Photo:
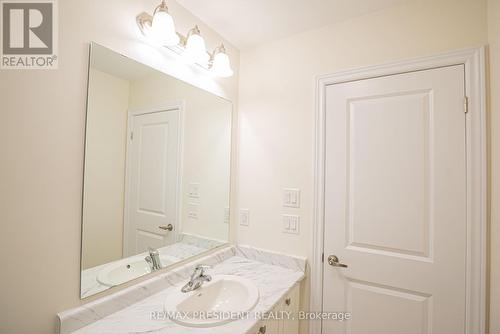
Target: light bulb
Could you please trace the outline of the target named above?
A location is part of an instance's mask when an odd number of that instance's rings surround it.
[[[179,37],[176,32],[174,22],[172,17],[168,13],[165,7],[161,7],[161,4],[153,17],[151,30],[152,36],[154,40],[164,46],[173,46],[179,44]]]
[[[197,33],[192,33],[189,37],[186,43],[186,48],[184,54],[189,62],[194,63],[202,64],[206,64],[209,60],[209,56],[206,50],[205,42],[202,36]]]
[[[224,52],[218,52],[214,57],[211,69],[211,71],[215,76],[222,77],[229,77],[233,76],[233,71],[231,68],[230,61],[228,55]]]

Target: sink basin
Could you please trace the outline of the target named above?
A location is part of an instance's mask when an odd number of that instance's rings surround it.
[[[193,327],[212,327],[224,324],[237,319],[235,315],[247,312],[254,308],[259,299],[259,291],[252,281],[237,276],[225,275],[214,276],[211,282],[206,283],[200,288],[194,291],[187,293],[182,293],[178,287],[172,295],[169,295],[168,299],[164,305],[165,313],[177,315],[171,318],[171,320],[181,325]]]
[[[136,256],[116,261],[103,268],[97,275],[97,281],[102,284],[110,287],[124,283],[142,276],[151,272],[150,265],[146,262],[144,258],[146,255],[142,256]],[[170,265],[176,261],[168,256],[160,255],[160,260],[163,266]]]

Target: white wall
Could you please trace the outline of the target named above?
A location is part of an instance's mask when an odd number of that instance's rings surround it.
[[[500,292],[500,0],[488,0],[488,20],[490,51],[490,99],[491,141],[490,145],[491,149],[491,164],[490,168],[492,184],[491,185],[491,225],[490,245],[491,267],[490,286],[491,292],[490,296],[491,300],[490,309],[490,334],[495,334],[500,333]]]
[[[239,207],[251,209],[250,227],[239,226],[237,239],[240,243],[297,255],[310,256],[312,247],[314,130],[314,110],[315,76],[351,68],[434,54],[487,43],[486,0],[424,0],[410,2],[399,6],[266,44],[241,53],[240,68],[240,91],[239,116],[240,120],[239,165]],[[287,209],[282,207],[282,189],[286,187],[295,187],[302,189],[302,204],[300,209]],[[281,213],[297,213],[301,215],[301,235],[282,234]],[[303,298],[307,301],[308,292],[304,291]],[[302,308],[308,308],[306,301]],[[302,324],[304,332],[306,324]]]
[[[169,59],[168,52],[151,48],[140,40],[140,34],[135,24],[135,16],[142,11],[152,11],[159,1],[155,0],[59,0],[59,69],[51,71],[0,71],[0,132],[1,136],[0,147],[0,261],[2,268],[0,279],[1,294],[0,303],[0,333],[33,334],[47,334],[55,332],[57,312],[85,303],[102,295],[80,301],[80,253],[82,186],[85,112],[89,41],[96,41],[163,71],[193,80],[200,76],[199,84],[237,100],[238,64],[239,55],[237,50],[226,42],[236,74],[233,78],[214,81]],[[184,33],[195,24],[199,23],[210,49],[222,40],[219,36],[173,1],[169,0],[169,9],[176,21],[178,30]],[[26,264],[22,259],[30,259]]]
[[[154,74],[131,83],[130,96],[130,107],[134,109],[142,109],[154,108],[169,102],[183,101],[185,105],[183,116],[184,120],[182,156],[181,215],[182,227],[181,232],[199,235],[218,240],[228,240],[228,225],[224,223],[224,209],[229,206],[230,174],[231,124],[232,103],[171,77],[160,74]],[[189,183],[199,183],[200,199],[192,199],[188,197]],[[190,219],[187,213],[191,211],[197,211],[199,220]]]
[[[126,149],[127,112],[129,99],[129,81],[91,68],[90,77],[87,122],[85,161],[85,182],[83,206],[82,253],[82,268],[86,269],[122,258],[123,240],[124,188],[125,172],[124,168]]]

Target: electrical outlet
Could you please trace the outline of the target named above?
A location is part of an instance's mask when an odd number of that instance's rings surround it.
[[[245,226],[249,226],[250,220],[250,213],[249,209],[240,209],[240,217],[239,221],[240,225]]]
[[[300,216],[296,215],[290,215],[284,214],[282,215],[283,225],[283,232],[286,233],[295,234],[299,234],[300,230]]]
[[[300,208],[300,189],[286,188],[285,187],[283,194],[283,206],[285,207]]]

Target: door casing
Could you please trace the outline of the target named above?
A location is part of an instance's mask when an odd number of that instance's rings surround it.
[[[322,311],[323,285],[324,229],[325,159],[325,92],[326,86],[353,81],[432,69],[447,66],[464,64],[465,69],[465,86],[468,99],[468,111],[466,115],[467,185],[467,245],[466,274],[466,334],[486,334],[486,280],[487,256],[486,251],[487,233],[487,172],[486,129],[486,95],[485,46],[411,60],[339,72],[318,77],[316,81],[315,160],[313,231],[311,269],[311,291],[310,310],[315,311]],[[311,334],[321,334],[321,321],[311,321],[309,325]]]

